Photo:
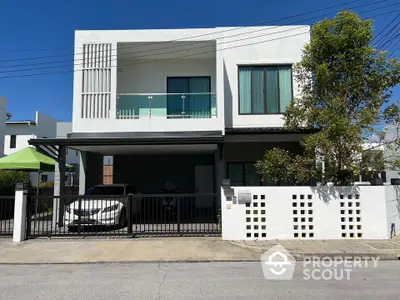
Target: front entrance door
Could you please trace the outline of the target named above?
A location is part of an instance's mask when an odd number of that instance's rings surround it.
[[[214,181],[214,169],[213,165],[196,165],[195,168],[195,181],[196,195],[196,207],[212,207],[213,203],[213,197],[208,195],[203,194],[209,194],[213,193]]]

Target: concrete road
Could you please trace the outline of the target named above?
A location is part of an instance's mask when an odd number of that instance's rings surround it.
[[[320,281],[314,280],[304,281],[302,273],[302,266],[298,262],[294,278],[290,281],[268,281],[264,279],[260,263],[169,263],[155,264],[150,263],[58,265],[0,265],[0,300],[29,299],[48,300],[79,299],[95,300],[110,299],[305,299],[309,300],[316,299],[363,299],[400,299],[400,262],[395,261],[380,262],[377,268],[360,268],[352,271],[350,280],[336,281]]]

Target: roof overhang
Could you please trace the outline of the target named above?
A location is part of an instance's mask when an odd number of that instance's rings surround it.
[[[223,142],[223,136],[221,131],[215,131],[211,132],[177,132],[155,133],[138,132],[134,133],[76,133],[68,134],[68,138],[59,138],[33,139],[29,140],[29,144],[36,146],[43,145],[64,146],[68,147],[81,146],[93,146],[97,145],[102,146],[125,145],[164,145],[187,144],[202,144],[219,143]]]
[[[22,124],[33,125],[37,125],[36,121],[33,121],[28,120],[24,121],[6,121],[6,124]]]
[[[276,127],[254,128],[246,128],[240,127],[242,128],[226,128],[225,133],[226,135],[249,134],[310,134],[318,132],[318,130],[314,129],[306,129],[308,128],[300,129],[295,131],[282,127]]]
[[[58,155],[59,146],[63,146],[81,151],[91,151],[87,149],[104,149],[105,146],[110,147],[132,146],[147,145],[201,145],[212,144],[217,145],[223,143],[223,136],[221,131],[215,131],[211,132],[185,132],[137,133],[76,133],[68,134],[68,138],[57,138],[35,139],[29,140],[29,144],[37,147],[51,155],[53,157]]]

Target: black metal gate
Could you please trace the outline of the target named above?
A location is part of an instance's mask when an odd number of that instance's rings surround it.
[[[163,236],[167,235],[184,236],[219,235],[220,231],[219,216],[219,194],[137,194],[124,196],[78,196],[74,195],[62,196],[29,196],[27,204],[27,238],[46,236],[125,236],[129,237],[157,235]]]
[[[0,196],[0,236],[12,236],[13,234],[14,213],[14,209],[15,197],[13,196]]]

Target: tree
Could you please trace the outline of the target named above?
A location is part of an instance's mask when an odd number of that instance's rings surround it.
[[[266,152],[262,160],[258,161],[255,165],[256,171],[261,175],[263,182],[267,181],[275,185],[281,185],[282,183],[286,183],[292,180],[293,174],[291,168],[294,159],[292,154],[289,151],[277,148],[273,148],[272,150]]]
[[[387,53],[378,51],[371,46],[372,38],[372,20],[361,20],[356,14],[348,11],[342,11],[332,19],[325,19],[314,25],[311,30],[311,42],[305,46],[301,61],[294,68],[294,76],[300,91],[298,97],[293,100],[287,109],[285,117],[285,125],[289,130],[312,129],[317,133],[306,136],[301,142],[305,153],[296,157],[296,168],[310,171],[295,180],[305,182],[313,178],[324,182],[331,181],[338,185],[348,185],[363,165],[359,163],[360,154],[367,150],[362,147],[365,142],[372,135],[379,137],[379,142],[391,147],[400,147],[398,135],[388,143],[384,133],[376,131],[377,125],[391,124],[399,129],[400,115],[399,103],[390,101],[391,89],[400,82],[400,65],[397,59],[388,59]]]

